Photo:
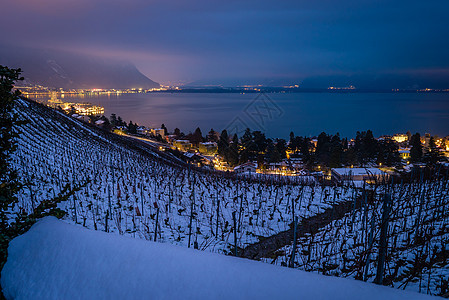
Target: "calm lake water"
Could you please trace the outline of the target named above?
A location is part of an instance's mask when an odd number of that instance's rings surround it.
[[[204,134],[212,128],[217,131],[224,129],[241,134],[245,127],[249,127],[253,130],[261,130],[269,137],[277,137],[288,138],[291,130],[297,135],[314,136],[323,131],[334,134],[338,132],[343,136],[354,137],[356,132],[369,129],[373,130],[375,136],[411,131],[423,133],[427,132],[441,136],[449,135],[449,93],[277,93],[260,95],[256,94],[239,94],[233,93],[223,94],[179,93],[152,93],[149,94],[99,95],[86,97],[66,96],[61,100],[68,102],[88,102],[105,107],[105,115],[116,114],[128,122],[131,120],[141,125],[157,127],[164,123],[170,131],[177,127],[186,133],[193,131],[199,126]]]

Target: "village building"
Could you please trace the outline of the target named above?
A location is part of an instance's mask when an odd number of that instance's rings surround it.
[[[257,167],[258,166],[256,162],[248,162],[234,168],[234,172],[239,173],[256,173]]]
[[[189,140],[175,140],[173,141],[173,145],[177,150],[181,151],[185,151],[184,152],[189,150],[192,149],[192,145]]]
[[[105,121],[103,120],[96,120],[94,124],[98,127],[102,128],[104,125]]]
[[[174,140],[176,140],[177,136],[173,134],[171,135],[167,135],[165,136],[165,140],[169,143],[173,143]]]
[[[395,135],[394,134],[392,138],[395,142],[399,143],[402,143],[408,141],[408,137],[407,134],[396,134]]]
[[[157,137],[158,135],[162,137],[163,138],[165,138],[165,130],[162,128],[156,128],[154,129],[150,129],[150,134],[153,136]]]
[[[77,119],[79,120],[87,123],[90,122],[90,117],[86,115],[78,115]]]
[[[402,149],[399,149],[398,151],[399,155],[402,160],[406,160],[410,159],[410,148],[406,148]]]
[[[354,182],[367,182],[369,183],[375,181],[381,181],[385,180],[388,176],[388,174],[381,170],[377,168],[333,168],[331,171],[332,182],[333,181],[337,183]]]
[[[137,134],[144,135],[148,135],[150,131],[149,130],[147,127],[143,126],[138,126],[136,130]]]
[[[421,136],[421,143],[423,146],[423,153],[427,153],[428,152],[430,147],[430,143],[431,135],[429,133],[425,133],[425,135],[423,136]]]
[[[217,143],[213,142],[205,142],[203,143],[199,143],[199,147],[198,149],[200,153],[208,155],[212,155],[216,153],[217,151]]]

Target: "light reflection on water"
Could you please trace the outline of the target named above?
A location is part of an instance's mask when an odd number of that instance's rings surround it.
[[[227,127],[237,116],[252,129],[264,131],[267,136],[287,138],[291,130],[297,135],[315,136],[322,131],[329,133],[339,132],[343,136],[354,137],[356,131],[371,129],[376,136],[408,131],[424,133],[428,132],[441,136],[449,134],[449,93],[303,93],[267,94],[282,111],[281,116],[267,116],[263,125],[257,124],[243,112],[258,94],[239,94],[235,93],[223,94],[189,93],[152,93],[145,94],[64,95],[63,102],[87,102],[105,107],[105,116],[115,113],[127,122],[131,120],[141,125],[157,127],[164,123],[170,131],[177,127],[186,133],[193,131],[199,126],[205,135],[212,127],[218,132]],[[269,115],[269,110],[259,112],[265,116]]]

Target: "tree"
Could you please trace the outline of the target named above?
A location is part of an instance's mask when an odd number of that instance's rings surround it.
[[[311,144],[311,140],[312,139],[305,137],[300,141],[300,151],[304,162],[309,162],[311,159],[310,151],[312,146]]]
[[[238,141],[238,139],[237,134],[234,134],[231,143],[229,148],[228,146],[227,160],[230,165],[233,166],[237,165],[239,161]]]
[[[300,145],[300,137],[295,137],[294,133],[292,132],[290,132],[290,136],[288,145],[288,149],[294,153],[297,153],[295,152],[299,151]]]
[[[343,150],[343,143],[340,138],[339,133],[335,134],[337,135],[332,136],[330,143],[330,153],[329,162],[328,166],[332,168],[340,167],[342,162]]]
[[[267,139],[267,147],[265,153],[265,159],[270,163],[276,163],[281,161],[281,156],[276,147],[271,139]]]
[[[10,206],[17,202],[17,192],[21,189],[22,185],[20,184],[17,172],[12,166],[10,162],[10,157],[17,147],[17,138],[20,134],[18,127],[26,123],[19,119],[19,115],[14,112],[14,106],[20,95],[19,91],[12,91],[15,82],[24,79],[20,75],[22,69],[12,69],[0,65],[0,273],[7,257],[7,249],[9,242],[18,233],[10,234],[10,227],[7,216],[7,212]],[[0,291],[0,299],[2,295]]]
[[[218,133],[214,131],[214,129],[212,128],[207,135],[206,140],[209,142],[218,142]]]
[[[242,137],[241,136],[241,141],[242,149],[240,153],[240,163],[246,163],[249,159],[254,159],[254,155],[253,153],[255,150],[252,133],[250,129],[246,127],[246,129]]]
[[[102,128],[108,131],[111,131],[112,127],[110,122],[108,118],[104,116],[101,116],[100,119],[101,120],[104,122],[102,127],[104,127]]]
[[[265,134],[260,131],[254,131],[253,134],[253,139],[254,149],[252,149],[252,150],[257,157],[258,154],[262,154],[265,151],[268,144]]]
[[[133,124],[132,121],[130,121],[127,127],[128,131],[128,133],[132,134],[136,134],[137,132],[137,124]]]
[[[317,146],[315,152],[315,160],[318,164],[334,168],[341,166],[342,159],[343,153],[343,143],[338,132],[336,135],[328,135],[323,131],[318,137],[317,142]]]
[[[377,160],[377,163],[389,166],[399,162],[400,160],[398,149],[398,145],[391,139],[385,139],[379,142],[379,148]]]
[[[241,138],[241,142],[242,146],[246,149],[246,148],[250,148],[252,143],[253,143],[253,138],[251,130],[248,128],[247,127],[242,137]]]
[[[368,130],[369,131],[357,132],[354,147],[359,163],[363,165],[367,163],[376,159],[376,155],[378,150],[378,145],[376,140],[374,139],[372,131]]]
[[[190,142],[196,146],[198,146],[199,143],[203,142],[203,139],[201,129],[198,127],[195,131],[190,137]]]
[[[110,119],[110,123],[112,127],[114,127],[119,126],[116,114],[112,113],[114,114],[111,114]]]
[[[161,127],[161,129],[165,130],[164,131],[164,135],[166,136],[168,132],[168,130],[164,124],[162,124]]]
[[[331,137],[324,132],[321,132],[317,139],[317,145],[315,151],[315,159],[318,164],[323,164],[327,166],[329,164],[330,152],[331,141]]]
[[[429,142],[429,150],[424,156],[424,160],[428,163],[433,164],[437,163],[440,159],[441,157],[440,152],[437,146],[435,141],[435,137],[431,136]]]
[[[357,156],[355,152],[354,147],[350,147],[343,153],[343,157],[342,160],[344,165],[349,166],[357,165]]]
[[[291,152],[290,157],[294,157],[298,154],[300,153],[301,145],[303,141],[303,138],[298,136],[294,136],[294,134],[295,133],[291,132],[289,142],[288,140],[286,151],[288,150]]]
[[[175,138],[180,138],[183,134],[181,132],[179,128],[175,128],[174,132],[173,134],[177,137]]]
[[[218,154],[224,158],[229,146],[229,139],[228,134],[226,130],[223,130],[220,136],[217,146],[217,150]]]
[[[17,139],[20,133],[19,127],[27,123],[19,119],[19,115],[14,112],[14,108],[20,95],[20,91],[13,91],[13,87],[16,82],[24,79],[20,75],[22,69],[12,69],[0,65],[0,273],[6,261],[8,245],[11,240],[19,235],[24,233],[35,223],[37,219],[45,216],[52,215],[61,218],[66,213],[57,207],[57,204],[66,200],[76,192],[80,190],[80,186],[72,188],[67,184],[61,192],[52,199],[43,201],[29,214],[22,212],[17,215],[14,221],[10,223],[6,213],[17,200],[17,193],[22,187],[17,173],[11,165],[10,160],[11,154],[16,150],[17,144]],[[3,299],[2,295],[0,291],[0,298]]]
[[[421,138],[419,133],[415,133],[415,134],[411,136],[410,143],[411,148],[410,153],[410,157],[412,162],[419,162],[422,160],[423,152],[421,141]]]
[[[0,232],[4,232],[4,230],[8,225],[6,213],[9,206],[17,201],[16,193],[19,191],[21,186],[19,182],[17,173],[10,164],[10,157],[17,147],[17,143],[16,139],[20,133],[14,128],[23,124],[24,122],[19,120],[19,115],[13,111],[15,103],[19,97],[20,91],[12,91],[15,82],[24,78],[20,76],[22,69],[12,69],[0,65],[0,228]]]
[[[117,126],[126,126],[126,122],[124,122],[120,116],[117,118]]]
[[[283,139],[276,139],[275,147],[279,154],[281,159],[287,158],[286,157],[286,152],[287,148],[286,141]]]

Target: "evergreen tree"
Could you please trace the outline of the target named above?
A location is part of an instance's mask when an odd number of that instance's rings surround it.
[[[232,140],[231,144],[230,142],[230,147],[228,147],[227,160],[228,163],[232,166],[236,166],[239,162],[239,148],[238,150],[239,145],[238,138],[237,134],[234,134]]]
[[[310,138],[304,137],[300,142],[300,150],[303,160],[304,164],[305,163],[311,162],[312,156],[311,158],[310,152],[312,147],[311,140]]]
[[[224,158],[227,153],[229,145],[229,139],[228,135],[227,130],[223,130],[221,133],[219,140],[217,144],[217,151],[220,156]]]
[[[161,129],[165,130],[164,131],[164,135],[166,136],[168,134],[168,130],[164,124],[163,124],[161,125]]]
[[[117,121],[117,126],[126,126],[126,124],[122,119],[120,116],[118,116]]]
[[[280,158],[281,160],[286,158],[286,152],[287,148],[286,141],[283,139],[276,139],[276,141],[275,145],[276,149],[280,156]]]
[[[290,132],[290,137],[288,145],[288,149],[294,153],[295,153],[299,150],[300,146],[298,142],[299,142],[299,138],[294,136],[294,133],[292,132]]]
[[[329,162],[328,166],[332,168],[340,167],[342,163],[343,147],[343,145],[339,135],[339,133],[335,134],[337,135],[332,136],[330,144],[330,153]]]
[[[440,159],[441,157],[440,152],[435,142],[435,137],[432,136],[429,141],[429,150],[424,156],[424,160],[428,163],[433,164],[437,163]]]
[[[398,150],[398,146],[393,140],[389,139],[385,139],[379,143],[379,150],[377,156],[377,163],[389,166],[391,166],[400,161],[399,153]]]
[[[410,143],[411,148],[410,153],[410,157],[412,162],[420,162],[422,159],[423,154],[423,150],[421,142],[421,138],[419,133],[415,133],[415,134],[411,136]]]
[[[215,132],[213,128],[212,128],[207,135],[206,140],[209,142],[218,142],[217,132]]]
[[[330,156],[330,145],[331,147],[330,141],[331,143],[330,137],[325,132],[321,132],[317,139],[317,144],[314,155],[316,163],[320,164],[321,165],[327,165],[329,164]]]
[[[37,219],[45,216],[52,215],[61,218],[66,213],[57,207],[58,203],[68,200],[75,192],[81,190],[80,186],[72,188],[67,184],[64,188],[57,196],[52,199],[43,201],[30,214],[22,213],[18,214],[13,222],[9,223],[6,212],[10,209],[10,206],[17,202],[17,193],[22,187],[17,173],[11,165],[10,160],[11,154],[16,150],[17,144],[17,138],[20,133],[19,127],[26,123],[26,122],[19,119],[19,115],[13,111],[20,94],[19,90],[13,91],[13,87],[16,82],[24,79],[20,75],[22,69],[12,69],[0,65],[0,273],[6,261],[9,242],[14,238],[24,233],[35,223]],[[0,286],[0,298],[3,299],[3,297]]]
[[[276,147],[271,139],[267,139],[267,146],[265,156],[265,160],[270,163],[276,163],[280,161],[281,159],[280,153],[278,151]]]
[[[248,128],[247,127],[242,137],[241,138],[241,143],[243,148],[248,149],[252,147],[253,142],[253,138],[251,130]]]
[[[251,130],[247,127],[241,139],[241,143],[242,149],[240,153],[240,163],[245,163],[250,160],[254,160],[255,156],[254,157],[255,147]]]
[[[355,142],[354,149],[356,153],[359,162],[363,165],[377,158],[378,146],[377,142],[374,138],[372,131],[368,130],[369,131],[357,132]]]
[[[357,157],[354,147],[348,147],[348,149],[343,153],[343,157],[342,160],[344,165],[348,166],[352,166],[357,165],[358,161],[357,162]]]
[[[250,150],[252,151],[254,156],[257,156],[258,154],[262,154],[266,149],[268,142],[267,144],[267,140],[264,134],[260,131],[254,131],[253,134],[253,148]]]
[[[114,127],[119,126],[118,121],[116,116],[117,115],[113,113],[112,115],[111,113],[110,120],[110,124]]]
[[[108,118],[103,115],[103,116],[100,117],[100,121],[101,120],[104,122],[102,127],[104,127],[102,128],[108,131],[111,131],[112,127],[110,122]]]
[[[289,141],[290,143],[294,142],[295,138],[294,132],[292,131],[291,130],[289,137]]]
[[[137,132],[137,124],[133,124],[131,120],[127,126],[128,132],[128,133],[132,134],[136,134]]]
[[[0,65],[0,232],[3,232],[8,225],[6,214],[9,206],[17,201],[16,193],[18,192],[21,186],[19,182],[17,173],[10,164],[10,157],[17,147],[17,143],[16,139],[19,134],[17,127],[25,123],[19,120],[19,115],[13,111],[14,106],[20,95],[19,91],[12,91],[15,82],[24,79],[20,75],[22,69],[12,69]]]
[[[173,134],[177,137],[175,138],[180,138],[182,135],[183,137],[183,135],[180,130],[179,128],[175,128],[174,132]]]
[[[196,146],[200,145],[198,144],[204,141],[203,140],[201,129],[198,127],[195,131],[190,137],[190,142]]]

